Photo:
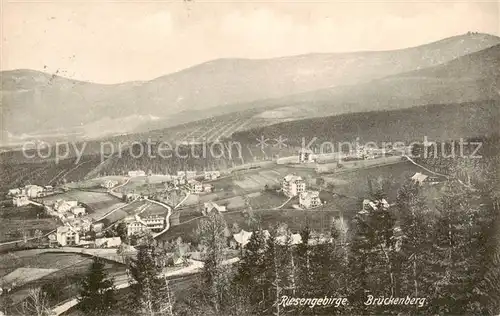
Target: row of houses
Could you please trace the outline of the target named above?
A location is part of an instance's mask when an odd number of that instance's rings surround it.
[[[176,177],[178,179],[183,179],[187,180],[194,179],[198,176],[197,171],[177,171],[177,175],[172,175],[172,177]],[[209,171],[205,171],[203,172],[203,176],[204,180],[214,180],[220,177],[221,175],[220,171],[215,170],[211,170]],[[133,171],[128,171],[128,176],[131,177],[137,177],[146,176],[146,172],[142,170],[131,170]]]
[[[194,179],[192,179],[188,181],[188,187],[191,193],[195,194],[204,193],[208,193],[212,192],[214,187],[212,184],[208,183],[203,183]]]
[[[24,206],[30,204],[30,199],[42,197],[54,193],[54,188],[51,186],[45,186],[32,185],[28,185],[19,188],[9,189],[7,196],[12,197],[12,202],[14,206],[19,207]]]
[[[84,216],[86,214],[86,210],[83,206],[79,205],[78,201],[74,200],[67,200],[60,199],[53,201],[43,201],[44,208],[48,215],[58,217],[62,220],[72,220],[76,218]]]
[[[373,159],[377,158],[382,157],[387,154],[395,151],[402,152],[403,148],[399,149],[385,148],[377,148],[369,146],[365,146],[358,144],[354,147],[356,148],[351,148],[350,153],[344,153],[340,152],[336,153],[316,154],[311,150],[306,148],[301,148],[298,152],[298,163],[304,164],[316,162],[320,159],[328,157],[337,159],[341,158],[349,160],[350,159]]]
[[[242,229],[239,233],[234,233],[229,241],[229,247],[236,249],[241,249],[245,247],[249,242],[254,232],[249,232]],[[275,237],[276,239],[276,243],[282,245],[288,244],[289,245],[294,245],[303,244],[302,236],[298,233],[291,233],[287,234],[283,234]],[[334,240],[329,236],[319,234],[319,235],[314,234],[308,242],[309,245],[328,243]],[[266,240],[269,238],[270,234],[268,230],[262,230],[261,232]],[[343,217],[339,220],[343,222]]]
[[[125,218],[124,222],[126,223],[127,231],[127,235],[129,236],[140,233],[149,232],[160,232],[165,228],[166,224],[166,217],[159,215],[154,215],[144,216],[136,215]]]
[[[98,238],[92,241],[85,240],[81,239],[82,232],[76,228],[68,225],[69,226],[62,226],[58,227],[55,233],[49,235],[49,242],[56,243],[60,246],[89,246],[97,248],[116,248],[120,246],[122,242],[120,237]]]
[[[41,197],[45,196],[54,192],[54,187],[49,185],[47,186],[31,185],[31,184],[23,187],[11,189],[10,188],[7,195],[12,197],[21,196],[26,196],[29,198],[34,198]]]
[[[299,203],[301,207],[307,209],[316,207],[321,205],[321,202],[318,191],[306,190],[306,182],[302,177],[295,175],[290,174],[284,177],[282,181],[282,191],[288,198],[299,196]]]
[[[227,210],[226,206],[222,206],[212,201],[208,201],[210,202],[205,202],[202,211],[202,215],[206,216],[212,212],[223,213],[227,211]]]

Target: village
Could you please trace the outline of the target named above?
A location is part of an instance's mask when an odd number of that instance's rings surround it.
[[[120,243],[113,233],[119,225],[124,228],[125,236],[164,235],[171,225],[181,224],[184,210],[197,208],[200,216],[206,216],[209,212],[228,213],[241,210],[254,205],[262,209],[278,210],[284,207],[299,210],[313,210],[321,207],[332,200],[332,193],[324,192],[327,177],[321,178],[318,174],[324,173],[325,167],[343,171],[349,163],[360,168],[367,168],[372,161],[374,166],[395,163],[401,160],[401,156],[378,157],[380,153],[367,149],[359,150],[343,157],[343,162],[332,163],[328,160],[337,159],[339,155],[317,154],[310,150],[299,149],[296,156],[277,159],[274,166],[269,167],[267,162],[251,164],[246,170],[241,168],[235,171],[208,170],[201,173],[194,171],[179,171],[174,175],[151,175],[142,170],[129,170],[126,176],[109,176],[92,180],[90,188],[76,184],[55,187],[29,184],[23,187],[9,189],[8,194],[15,208],[30,205],[41,207],[46,215],[56,219],[61,225],[46,235],[47,247],[79,246],[86,247],[118,247]],[[251,203],[260,199],[263,194],[271,198],[261,203]],[[177,219],[171,221],[172,209],[185,208],[173,216]],[[97,207],[92,207],[92,202],[101,199],[103,203],[97,203]],[[154,202],[156,211],[147,211]]]
[[[349,196],[362,194],[364,184],[355,186],[355,193],[352,186],[345,186],[357,172],[363,178],[362,172],[406,164],[400,156],[378,157],[357,153],[339,162],[331,163],[332,156],[318,155],[311,151],[300,149],[295,157],[275,161],[271,164],[267,161],[253,163],[233,170],[179,171],[175,174],[153,174],[140,170],[129,170],[126,175],[109,175],[57,186],[29,185],[10,189],[7,194],[15,209],[38,208],[46,218],[52,219],[57,223],[55,228],[25,236],[21,241],[7,241],[6,245],[28,245],[45,255],[55,251],[96,256],[119,263],[125,263],[127,257],[137,255],[137,246],[153,242],[166,250],[165,274],[172,269],[198,269],[203,259],[204,249],[196,240],[196,232],[201,219],[213,213],[222,215],[226,223],[224,234],[226,241],[225,255],[228,260],[236,260],[249,241],[257,226],[249,223],[260,220],[259,228],[267,239],[272,225],[281,224],[276,241],[281,244],[297,245],[303,242],[299,230],[307,221],[313,230],[308,243],[313,245],[332,242],[328,232],[321,232],[323,225],[334,225],[340,232],[347,233],[352,216],[364,216],[379,209],[386,209],[391,205],[390,198],[378,200],[364,199],[361,207],[353,213],[345,212],[349,208],[354,208],[359,198]],[[432,188],[440,182],[440,178],[419,172],[409,173],[405,171],[405,179],[426,187]],[[23,283],[10,283],[8,274],[2,282],[2,287],[11,293]],[[401,237],[397,225],[393,234],[399,238],[395,245],[398,251]],[[323,172],[325,164],[332,172]],[[407,166],[398,170],[407,170]]]

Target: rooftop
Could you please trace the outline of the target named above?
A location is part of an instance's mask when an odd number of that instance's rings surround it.
[[[284,180],[288,182],[297,181],[301,181],[303,180],[302,177],[296,175],[290,174],[286,176],[285,175]]]

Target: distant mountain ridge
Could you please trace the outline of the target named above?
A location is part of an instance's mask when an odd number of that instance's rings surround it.
[[[259,107],[265,108],[270,103],[259,100],[286,98],[292,95],[294,102],[297,94],[305,93],[318,94],[334,87],[364,84],[372,80],[439,65],[459,57],[486,49],[500,43],[500,38],[486,34],[470,34],[456,36],[421,46],[391,51],[323,54],[314,54],[259,60],[237,59],[221,59],[208,62],[149,81],[128,82],[110,85],[83,82],[29,70],[2,71],[2,141],[26,138],[36,138],[37,134],[71,135],[77,139],[88,138],[166,127],[241,110]],[[373,105],[372,110],[387,109],[383,102]],[[309,102],[311,98],[305,97],[304,101]]]

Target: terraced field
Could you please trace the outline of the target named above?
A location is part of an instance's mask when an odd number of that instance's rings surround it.
[[[50,232],[59,225],[57,219],[46,216],[41,207],[30,205],[19,207],[7,206],[3,205],[0,209],[0,218],[2,219],[0,222],[0,242],[4,242],[16,240],[21,240],[25,237],[27,238],[34,237],[36,232],[39,231],[43,234]]]

